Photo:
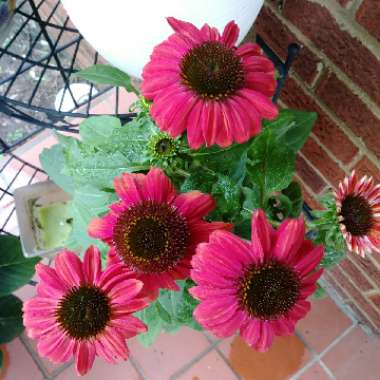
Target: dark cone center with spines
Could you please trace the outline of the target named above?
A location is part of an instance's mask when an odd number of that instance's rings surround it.
[[[108,297],[101,289],[91,285],[84,285],[72,288],[70,292],[62,299],[59,302],[56,314],[57,320],[59,324],[68,334],[71,337],[78,340],[85,340],[94,337],[105,329],[111,317],[111,310],[110,301]]]
[[[370,204],[368,202],[365,198],[359,195],[348,195],[342,202],[341,212],[340,213],[343,218],[342,222],[346,228],[348,232],[355,236],[363,236],[369,233],[373,225],[373,216]]]
[[[182,83],[204,99],[215,100],[221,100],[232,95],[244,86],[244,73],[242,64],[240,59],[232,48],[230,48],[219,42],[206,42],[192,49],[183,57],[181,64],[181,73]]]
[[[170,155],[174,152],[172,151],[176,148],[173,145],[172,141],[168,138],[162,138],[157,142],[155,146],[155,150],[157,155],[162,156]]]
[[[275,319],[285,314],[294,306],[297,301],[299,296],[300,284],[298,276],[291,269],[280,263],[274,262],[270,262],[260,267],[256,266],[250,268],[240,282],[239,297],[241,305],[251,316],[264,320],[270,320]]]
[[[131,266],[142,272],[149,273],[159,273],[173,268],[185,255],[189,239],[189,233],[186,219],[175,208],[168,204],[164,203],[156,203],[152,201],[145,201],[131,207],[122,214],[114,227],[113,240],[118,254],[128,266]]]

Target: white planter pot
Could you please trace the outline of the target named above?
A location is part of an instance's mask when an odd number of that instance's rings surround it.
[[[72,21],[82,34],[97,51],[112,64],[131,75],[140,77],[143,67],[148,61],[154,46],[166,39],[173,32],[164,18],[171,16],[194,23],[198,28],[205,23],[216,27],[222,31],[226,23],[234,19],[240,28],[239,42],[247,33],[255,20],[265,0],[136,0],[132,1],[124,0],[61,0]]]

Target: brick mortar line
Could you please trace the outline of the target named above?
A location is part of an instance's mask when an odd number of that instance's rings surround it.
[[[330,297],[335,303],[342,312],[351,320],[353,324],[359,324],[359,322],[353,310],[347,304],[338,293],[334,286],[327,281],[323,276],[319,281],[324,290],[325,290]],[[341,288],[338,282],[336,282],[339,287]],[[350,297],[349,293],[346,297]],[[343,293],[347,293],[346,291]]]
[[[323,194],[330,190],[331,186],[327,185],[318,193],[317,193],[311,189],[309,185],[299,176],[297,172],[295,172],[295,176],[302,184],[309,193],[314,197],[316,201],[320,201],[319,200],[318,198]]]
[[[368,255],[369,260],[373,263],[376,268],[380,271],[380,262],[379,262],[375,259],[373,258],[373,254],[372,255]],[[375,254],[380,254],[378,253],[373,253]]]
[[[336,157],[321,141],[318,137],[317,134],[316,136],[312,130],[310,136],[314,137],[313,138],[332,161],[340,167],[344,172],[348,173],[350,171],[349,170],[346,164],[345,164]]]
[[[371,325],[373,330],[376,331],[378,330],[375,323],[373,322],[372,318],[368,315],[366,311],[363,310],[361,306],[358,305],[358,304],[350,293],[346,291],[346,292],[355,305],[365,317],[368,321],[365,321]],[[342,273],[342,274],[349,283],[366,299],[367,303],[371,305],[372,307],[371,303],[363,294],[358,288],[355,283],[351,280],[351,278],[347,276],[346,272],[345,272],[339,268],[339,269]],[[344,287],[337,281],[338,286],[342,289],[344,290]],[[370,334],[365,328],[363,329],[366,331],[367,335],[371,335]],[[362,328],[364,325],[359,323],[359,324]],[[352,313],[355,314],[355,313],[352,309]]]
[[[332,185],[330,181],[326,179],[326,178],[314,164],[310,162],[310,161],[305,155],[302,151],[299,151],[298,153],[309,165],[328,185],[328,186],[333,189],[336,187]],[[321,194],[321,193],[322,192],[318,193]]]
[[[379,294],[379,289],[371,289],[373,290],[369,290],[363,293],[364,296],[368,298],[369,297],[376,295],[379,295],[380,293]]]
[[[318,58],[322,60],[326,67],[332,69],[340,80],[356,95],[364,102],[371,111],[375,115],[380,119],[380,108],[374,100],[358,85],[349,78],[327,55],[323,53],[321,49],[317,48],[311,40],[307,37],[295,26],[288,20],[271,4],[265,4],[282,22],[299,40],[303,44],[309,48]]]
[[[365,145],[364,141],[351,130],[330,108],[321,101],[317,94],[316,94],[307,87],[302,80],[299,79],[298,75],[292,72],[291,77],[302,90],[315,101],[315,102],[327,115],[332,121],[336,123],[339,127],[359,150],[359,152],[368,157],[373,164],[380,169],[379,160],[371,150]],[[281,104],[287,104],[283,100]]]
[[[331,1],[329,5],[326,4],[326,0],[308,0],[311,2],[322,6],[329,11],[340,27],[340,29],[345,31],[349,33],[353,38],[357,39],[362,42],[365,42],[365,46],[370,50],[372,54],[379,58],[380,55],[380,44],[375,37],[370,34],[367,30],[358,23],[357,23],[355,18],[348,17],[345,9],[336,3],[332,3]]]
[[[347,164],[347,167],[349,171],[352,171],[356,165],[360,162],[360,160],[367,156],[366,154],[362,154],[364,153],[359,149],[358,153],[353,157],[349,164]]]
[[[353,16],[354,18],[356,14],[356,13],[359,9],[360,7],[363,2],[363,0],[353,0],[350,6],[350,10]]]
[[[347,260],[349,260],[355,267],[370,283],[373,287],[374,289],[378,289],[379,290],[378,286],[372,278],[368,276],[366,272],[353,260],[352,261],[349,255],[347,255]],[[342,271],[348,275],[348,273],[342,268],[341,267]],[[362,293],[364,292],[360,290],[359,290],[360,289],[356,286],[354,286]]]

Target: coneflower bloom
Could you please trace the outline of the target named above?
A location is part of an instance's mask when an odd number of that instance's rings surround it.
[[[271,100],[276,88],[275,69],[271,61],[265,57],[257,44],[247,43],[239,47],[235,46],[239,33],[239,27],[232,21],[226,25],[222,35],[215,29],[206,24],[200,30],[192,24],[169,17],[168,22],[175,32],[165,41],[155,47],[150,61],[144,68],[142,76],[143,80],[141,88],[143,95],[153,102],[151,113],[159,128],[175,137],[187,131],[187,136],[190,147],[196,149],[205,144],[209,146],[216,144],[225,148],[234,142],[243,143],[260,132],[262,119],[274,119],[279,112]]]
[[[380,184],[375,185],[373,178],[365,176],[359,180],[354,170],[350,176],[345,178],[339,185],[338,190],[335,192],[336,206],[341,231],[346,242],[348,250],[356,253],[364,257],[366,252],[370,252],[375,251],[380,252]]]
[[[103,217],[95,219],[90,223],[88,233],[93,237],[101,239],[112,247],[110,254],[110,263],[121,261],[144,283],[143,293],[151,299],[156,297],[160,288],[179,290],[176,280],[188,278],[190,271],[190,262],[198,243],[208,241],[209,234],[216,229],[231,229],[231,224],[219,222],[207,222],[201,219],[214,209],[215,205],[213,198],[209,195],[196,191],[178,194],[169,179],[160,168],[152,168],[147,175],[125,173],[114,181],[115,190],[121,200],[110,206],[110,212]]]
[[[193,268],[190,275],[197,285],[189,292],[201,302],[194,311],[194,317],[202,326],[222,338],[231,336],[238,331],[243,339],[253,348],[259,351],[265,351],[271,346],[274,336],[290,335],[294,332],[296,322],[305,316],[310,308],[310,303],[307,299],[316,289],[316,283],[323,271],[316,269],[323,256],[323,246],[315,246],[305,238],[304,219],[293,219],[284,221],[277,231],[273,229],[262,210],[257,210],[252,219],[252,241],[248,242],[227,231],[216,231],[210,237],[209,242],[200,244],[192,260]]]
[[[146,326],[131,314],[147,306],[147,301],[139,295],[144,284],[140,281],[132,278],[122,265],[110,265],[102,272],[100,253],[98,249],[90,246],[85,253],[83,263],[75,253],[65,250],[55,258],[55,268],[41,264],[37,264],[36,269],[40,281],[37,287],[37,296],[25,302],[23,308],[23,319],[27,334],[30,338],[38,340],[37,348],[40,356],[45,357],[56,363],[65,363],[75,356],[77,374],[84,375],[91,369],[96,355],[111,363],[115,363],[128,358],[129,352],[125,340],[138,334],[146,331]]]

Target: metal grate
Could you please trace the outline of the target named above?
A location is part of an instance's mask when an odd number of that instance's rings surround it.
[[[69,87],[75,82],[71,75],[81,68],[104,61],[85,41],[66,15],[59,0],[25,0],[20,3],[12,20],[12,25],[6,37],[0,45],[0,111],[9,123],[20,122],[25,124],[27,132],[14,141],[9,141],[0,135],[0,233],[17,234],[18,230],[13,199],[13,192],[16,188],[46,179],[46,174],[39,168],[27,162],[14,153],[14,149],[42,131],[46,129],[78,133],[77,127],[81,120],[92,115],[92,111],[103,95],[114,97],[116,101],[112,115],[118,117],[125,122],[134,117],[133,113],[124,114],[119,112],[121,102],[119,88],[89,85],[88,96],[78,101]],[[279,74],[274,102],[278,99],[289,70],[301,47],[295,44],[289,45],[287,58],[284,63],[266,44],[258,35],[257,42],[275,65]],[[71,110],[62,110],[62,99],[57,106],[53,100],[61,89],[72,102],[73,106]],[[23,43],[21,49],[19,42],[27,40],[27,44]]]
[[[88,93],[80,99],[73,92],[71,87],[76,81],[71,75],[81,68],[104,61],[88,44],[69,20],[59,0],[24,0],[19,5],[11,22],[11,26],[4,36],[0,48],[0,112],[34,126],[27,135],[16,141],[9,142],[2,136],[2,150],[10,150],[21,144],[28,138],[44,129],[48,128],[64,131],[76,132],[81,119],[90,116],[92,108],[103,94],[114,95],[116,99],[115,109],[112,114],[118,116],[127,122],[135,114],[119,114],[119,88],[100,86],[88,85]],[[73,105],[71,109],[63,108],[64,98]],[[63,95],[60,101],[56,99],[56,95],[60,90]]]

